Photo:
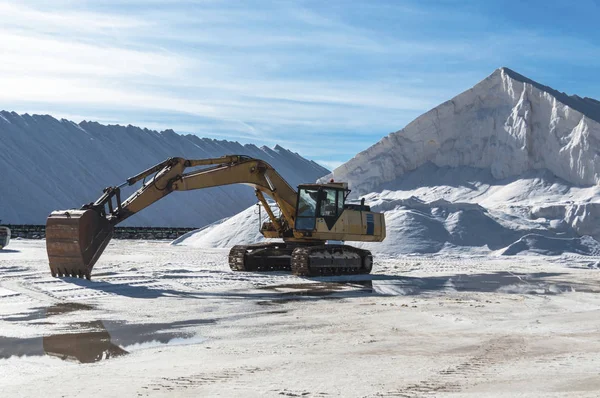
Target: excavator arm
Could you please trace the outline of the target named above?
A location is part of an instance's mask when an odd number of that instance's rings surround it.
[[[48,218],[46,228],[47,249],[50,267],[53,276],[67,275],[90,278],[93,266],[105,249],[113,234],[113,227],[173,192],[193,190],[235,184],[245,184],[253,187],[258,198],[265,206],[273,224],[282,236],[288,230],[294,225],[297,193],[269,164],[264,161],[244,156],[234,155],[219,158],[192,160],[180,158],[170,158],[128,179],[122,185],[106,188],[99,199],[76,210],[54,211]],[[263,194],[270,196],[279,206],[284,220],[283,224],[276,218],[268,206]],[[121,203],[121,188],[133,185],[143,180],[142,186],[128,198]],[[195,168],[201,166],[212,166],[195,170],[185,173],[186,169]]]

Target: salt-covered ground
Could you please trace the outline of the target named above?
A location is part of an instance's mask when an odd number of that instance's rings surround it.
[[[229,272],[226,260],[227,250],[171,246],[167,242],[113,241],[97,265],[93,281],[50,278],[43,241],[15,240],[0,256],[0,390],[3,396],[351,396],[598,396],[600,392],[600,271],[593,266],[597,258],[571,256],[549,257],[497,257],[469,252],[429,256],[377,257],[373,276],[301,278],[282,273],[261,274]]]

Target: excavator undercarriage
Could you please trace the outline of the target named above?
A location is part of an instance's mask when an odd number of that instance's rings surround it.
[[[284,241],[234,246],[229,253],[230,268],[234,271],[263,271],[284,270],[303,276],[370,273],[374,259],[369,251],[342,244],[325,244],[329,241],[348,241],[381,242],[385,237],[385,222],[383,214],[374,212],[366,204],[346,204],[348,193],[347,183],[301,184],[296,192],[267,162],[239,155],[230,155],[219,158],[192,160],[177,158],[170,158],[128,179],[122,185],[106,188],[99,199],[78,209],[54,211],[48,216],[46,227],[46,243],[50,269],[53,276],[67,276],[91,279],[92,269],[113,236],[114,226],[173,192],[193,190],[233,184],[251,185],[270,219],[261,225],[260,233],[266,238],[282,239]],[[121,187],[133,185],[141,181],[143,185],[126,200],[121,201]],[[279,210],[277,217],[264,195],[271,197]],[[205,167],[185,173],[186,168]]]
[[[303,276],[317,276],[355,274],[367,274],[371,272],[373,261],[370,251],[361,249],[346,245],[327,245],[323,244],[307,245],[293,245],[282,243],[261,243],[249,245],[236,245],[230,250],[229,257],[230,268],[235,271],[291,271],[294,275]]]

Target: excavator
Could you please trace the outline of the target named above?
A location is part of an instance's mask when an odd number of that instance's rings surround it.
[[[341,241],[382,242],[386,235],[384,213],[373,212],[363,199],[360,204],[345,203],[350,192],[347,183],[330,181],[324,184],[301,184],[295,191],[275,169],[265,161],[241,155],[229,155],[218,158],[193,160],[176,157],[168,159],[128,179],[122,185],[105,188],[101,197],[79,209],[53,211],[48,217],[46,225],[46,244],[51,274],[58,277],[69,276],[90,279],[93,267],[113,236],[114,227],[128,218],[175,191],[187,191],[234,184],[244,184],[253,187],[258,200],[269,217],[261,226],[260,231],[265,238],[277,238],[281,240],[232,247],[229,254],[229,265],[232,271],[253,271],[290,270],[294,275],[307,276],[371,273],[374,259],[369,251],[343,244]],[[141,187],[125,200],[121,202],[121,188],[131,186],[141,181]],[[265,195],[272,199],[279,209],[274,211]]]

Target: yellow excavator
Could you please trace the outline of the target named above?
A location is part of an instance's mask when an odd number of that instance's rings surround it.
[[[371,272],[373,261],[370,251],[342,244],[326,244],[330,241],[348,241],[381,242],[386,236],[384,215],[373,211],[363,201],[359,204],[346,204],[349,191],[347,183],[307,184],[300,185],[297,192],[265,161],[241,155],[231,155],[218,158],[193,160],[178,158],[170,158],[128,179],[122,185],[106,188],[99,199],[78,209],[54,211],[48,217],[46,227],[46,242],[50,269],[53,276],[69,276],[90,279],[92,268],[110,241],[115,226],[174,191],[186,191],[233,184],[251,185],[270,219],[262,224],[260,231],[265,238],[279,238],[283,241],[234,246],[229,252],[229,266],[234,271],[291,270],[293,274],[303,276],[367,273]],[[142,180],[142,186],[128,198],[121,203],[121,188],[133,185]],[[279,207],[277,216],[264,195],[269,196]],[[196,170],[183,172],[187,169],[202,167]]]

